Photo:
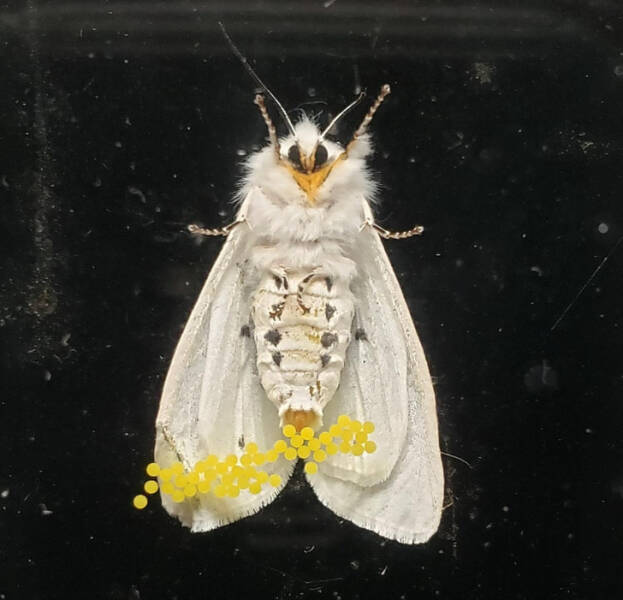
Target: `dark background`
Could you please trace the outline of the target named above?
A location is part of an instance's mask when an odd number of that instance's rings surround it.
[[[0,183],[2,260],[0,323],[3,388],[0,400],[0,599],[304,598],[617,599],[623,591],[621,555],[623,532],[623,375],[621,359],[623,236],[622,190],[623,8],[613,1],[335,2],[49,2],[35,0],[0,4]],[[371,164],[382,184],[378,221],[390,229],[426,225],[422,238],[386,243],[426,350],[436,385],[442,449],[469,462],[444,457],[447,505],[439,531],[426,545],[411,547],[388,541],[339,519],[319,504],[299,472],[278,499],[257,515],[209,534],[191,535],[153,502],[141,514],[130,506],[150,459],[160,390],[178,336],[222,241],[195,241],[184,230],[189,222],[219,227],[233,219],[232,199],[244,155],[264,143],[265,127],[253,102],[254,86],[215,26],[218,18],[287,108],[321,112],[321,122],[352,99],[359,84],[372,95],[387,81],[394,90],[372,124],[377,152]]]

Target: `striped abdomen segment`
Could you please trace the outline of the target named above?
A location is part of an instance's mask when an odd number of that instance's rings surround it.
[[[252,307],[252,316],[255,326],[254,334],[257,351],[257,364],[261,383],[271,401],[277,406],[282,417],[286,411],[312,411],[317,417],[315,425],[321,424],[322,409],[332,397],[339,383],[346,350],[350,341],[350,333],[354,310],[351,294],[346,285],[327,277],[308,273],[290,273],[277,277],[271,273],[264,277],[254,295]]]

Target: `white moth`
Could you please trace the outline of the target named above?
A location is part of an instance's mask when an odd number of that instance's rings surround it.
[[[227,235],[227,239],[208,277],[179,342],[166,379],[156,425],[155,461],[164,466],[179,460],[187,469],[210,454],[237,454],[241,440],[253,440],[261,447],[270,448],[285,424],[318,429],[322,423],[333,423],[340,414],[375,423],[378,452],[369,456],[331,455],[308,480],[320,501],[339,516],[381,535],[408,544],[425,542],[437,530],[442,507],[443,485],[434,394],[426,360],[403,296],[379,236],[401,238],[422,232],[420,228],[393,234],[375,225],[369,203],[376,187],[365,165],[372,148],[366,128],[390,87],[385,85],[346,148],[325,138],[330,128],[355,103],[343,110],[323,132],[306,117],[294,126],[278,103],[291,133],[279,140],[261,96],[255,97],[269,130],[270,144],[249,157],[236,222],[221,230],[191,229],[197,233]],[[274,499],[290,477],[294,464],[280,456],[271,469],[282,478],[282,485],[229,499],[206,494],[177,504],[163,494],[164,508],[196,532],[207,531],[255,513]]]

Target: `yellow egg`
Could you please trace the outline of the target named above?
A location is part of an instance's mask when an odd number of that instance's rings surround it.
[[[255,442],[251,442],[245,445],[245,451],[250,454],[254,454],[258,452],[258,446]]]
[[[326,449],[327,454],[330,455],[336,455],[339,449],[337,445],[335,443],[331,442],[332,443],[327,444]]]
[[[282,441],[281,439],[276,441],[274,445],[274,449],[279,453],[281,453],[285,451],[287,447],[287,443],[283,440]]]
[[[306,462],[304,469],[305,473],[312,474],[317,473],[318,469],[318,465],[314,462]]]
[[[313,457],[316,462],[320,463],[325,461],[327,456],[327,454],[324,450],[320,449],[314,452]]]
[[[153,494],[157,492],[159,488],[158,484],[155,480],[152,480],[145,482],[144,487],[145,492],[149,494]]]
[[[307,444],[310,450],[314,451],[318,450],[321,446],[321,443],[319,439],[315,438],[312,439],[311,438]]]
[[[144,495],[140,494],[136,496],[135,496],[133,500],[133,503],[134,507],[140,510],[144,509],[147,505],[148,501],[146,497]]]
[[[157,477],[160,472],[160,467],[157,463],[151,462],[153,463],[148,464],[146,468],[146,470],[147,474],[151,477]]]
[[[162,482],[166,482],[170,480],[173,474],[172,470],[170,469],[162,469],[159,474],[159,477]]]
[[[326,445],[332,442],[332,437],[333,437],[330,433],[325,431],[320,434],[318,438],[320,443],[324,445]]]
[[[374,432],[375,428],[374,424],[369,421],[367,421],[363,423],[363,431],[369,434]]]
[[[312,428],[307,426],[308,427],[303,427],[300,433],[301,437],[305,440],[311,440],[314,436],[314,432]]]
[[[282,431],[284,436],[289,438],[296,434],[296,429],[294,425],[289,424],[285,426],[284,426]]]
[[[372,453],[376,451],[377,447],[376,443],[373,441],[367,441],[364,446],[366,452],[368,453]]]
[[[337,423],[340,427],[345,427],[351,424],[351,419],[346,415],[340,415],[338,418]]]

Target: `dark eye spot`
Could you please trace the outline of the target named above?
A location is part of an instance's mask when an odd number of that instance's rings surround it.
[[[323,166],[326,162],[328,158],[328,154],[327,150],[325,146],[321,144],[316,147],[314,163],[315,168],[319,168]]]
[[[298,147],[295,143],[288,149],[288,158],[289,162],[293,164],[296,168],[301,169],[302,167],[300,156],[300,152]]]

